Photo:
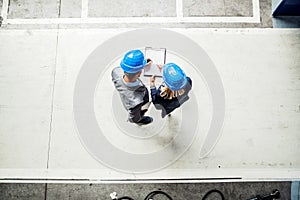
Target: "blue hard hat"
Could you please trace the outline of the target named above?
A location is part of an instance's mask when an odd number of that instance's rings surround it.
[[[171,89],[171,90],[175,90],[175,91],[183,89],[186,85],[187,83],[187,79],[185,74],[180,67],[173,63],[168,63],[163,66],[163,79],[167,87]]]
[[[123,70],[124,71],[128,73],[136,73],[142,70],[146,64],[147,62],[144,57],[144,55],[142,51],[138,50],[132,50],[128,52],[124,55],[124,57],[121,62],[120,65]]]

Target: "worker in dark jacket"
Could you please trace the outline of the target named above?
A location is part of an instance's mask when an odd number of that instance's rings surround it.
[[[170,117],[170,113],[180,106],[189,99],[188,93],[191,89],[192,85],[192,80],[188,77],[185,74],[180,67],[173,63],[167,63],[162,68],[162,74],[164,82],[156,89],[155,82],[155,76],[150,77],[150,85],[151,95],[152,101],[156,108],[162,110],[161,116],[164,118],[168,114]]]
[[[120,67],[117,67],[112,70],[112,80],[116,89],[119,93],[122,102],[124,107],[128,112],[128,118],[129,122],[136,123],[140,125],[145,125],[150,123],[153,121],[152,117],[144,116],[148,109],[148,105],[150,105],[149,100],[149,95],[148,90],[139,78],[141,74],[143,69],[147,63],[147,61],[144,57],[144,54],[139,50],[131,50],[125,54],[120,64]],[[151,62],[151,60],[148,61]]]

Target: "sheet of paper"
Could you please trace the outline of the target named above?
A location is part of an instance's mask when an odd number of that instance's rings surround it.
[[[162,76],[162,74],[159,69],[157,65],[161,65],[165,64],[166,56],[166,48],[158,48],[146,47],[145,50],[145,56],[146,58],[150,58],[152,60],[152,64],[150,66],[146,66],[144,69],[144,76],[150,76],[154,75],[158,76]]]

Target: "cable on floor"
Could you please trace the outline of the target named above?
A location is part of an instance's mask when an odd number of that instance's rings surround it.
[[[225,200],[224,196],[222,192],[216,189],[215,189],[208,191],[204,196],[202,199],[202,200],[206,200],[211,194],[216,193],[220,195],[222,200]]]
[[[148,194],[145,198],[145,200],[152,200],[153,197],[157,195],[162,195],[166,196],[169,200],[173,200],[173,198],[165,192],[158,190],[157,191],[153,191]]]

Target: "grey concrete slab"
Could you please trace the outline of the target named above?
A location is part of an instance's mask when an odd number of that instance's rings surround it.
[[[46,199],[45,196],[45,185],[47,184],[27,184],[15,183],[13,184],[0,184],[0,200],[39,200]]]
[[[258,1],[260,2],[260,12],[261,22],[260,27],[263,28],[273,27],[272,18],[272,1],[266,0],[262,0]]]
[[[89,11],[90,17],[121,17],[142,16],[146,17],[157,16],[176,16],[176,0],[171,1],[171,0],[160,2],[156,1],[149,6],[146,2],[134,2],[134,0],[124,2],[110,1],[106,2],[93,0],[89,2]],[[271,2],[264,0],[260,0],[261,18],[261,23],[224,23],[220,22],[216,23],[205,23],[201,22],[187,23],[164,23],[160,24],[142,23],[90,23],[70,24],[63,22],[60,27],[63,28],[130,28],[156,27],[161,28],[205,28],[209,27],[214,28],[260,28],[258,27],[268,28],[272,28],[272,18],[270,14],[271,10]],[[228,16],[237,17],[252,16],[252,2],[249,0],[239,2],[236,0],[217,1],[199,0],[183,0],[183,13],[185,17],[193,16],[197,17],[224,17]],[[44,16],[54,18],[58,17],[65,18],[78,18],[81,14],[81,0],[65,0],[57,4],[57,8],[53,8],[46,5],[38,5],[42,2],[26,2],[23,0],[23,4],[22,2],[17,5],[18,1],[12,1],[11,4],[8,18],[30,18],[34,17],[39,19]],[[10,29],[19,28],[56,28],[57,24],[42,24],[40,20],[37,25],[33,20],[31,24],[3,24],[2,28]],[[56,16],[50,16],[54,10],[58,11]],[[155,9],[158,7],[167,7],[164,9]],[[128,9],[133,11],[127,13]],[[131,8],[132,3],[135,7]],[[145,23],[147,19],[145,18]]]
[[[82,1],[80,0],[64,0],[60,1],[60,17],[63,18],[75,18],[75,17],[79,18],[81,17]]]
[[[148,4],[144,1],[137,1],[133,0],[129,1],[100,1],[92,0],[88,2],[89,4],[89,17],[130,17],[141,16],[145,17],[166,16],[176,16],[176,0],[160,1],[156,0]],[[54,0],[46,2],[38,1],[20,0],[10,1],[8,17],[9,19],[20,18],[59,18],[77,18],[81,16],[81,0],[64,0],[59,2]],[[201,22],[189,23],[166,23],[160,24],[138,23],[110,23],[99,23],[101,24],[94,23],[66,24],[63,22],[61,27],[71,28],[74,27],[78,28],[82,27],[93,28],[127,28],[136,27],[140,28],[145,27],[174,28],[205,28],[209,27],[214,28],[254,28],[259,27],[268,28],[272,28],[271,7],[271,2],[267,0],[260,0],[261,18],[261,23],[221,23],[205,23]],[[205,0],[183,0],[183,13],[185,17],[193,16],[208,17],[240,16],[240,17],[253,15],[252,10],[251,0],[240,1],[236,0],[219,0],[215,1]],[[34,28],[54,27],[57,25],[42,24],[40,20],[37,25],[34,21],[32,24],[6,24],[2,25],[2,28]]]
[[[103,166],[94,159],[86,150],[80,141],[78,134],[74,125],[73,104],[73,91],[77,76],[85,60],[104,38],[110,38],[109,34],[105,31],[101,31],[101,36],[92,31],[88,31],[88,35],[83,36],[80,31],[76,33],[71,30],[61,30],[58,37],[58,47],[56,79],[56,87],[54,95],[54,103],[56,106],[53,112],[53,121],[52,138],[49,161],[49,168],[70,169],[83,169],[82,164],[89,167],[90,169],[94,168],[103,169]]]
[[[275,171],[284,168],[299,168],[300,162],[297,158],[299,153],[298,143],[299,113],[294,111],[298,109],[298,101],[299,97],[297,77],[299,69],[296,64],[300,59],[298,53],[299,45],[296,40],[300,35],[296,32],[289,32],[272,30],[218,31],[195,29],[179,29],[175,30],[191,38],[203,48],[214,62],[222,78],[225,88],[227,107],[227,114],[222,137],[213,152],[205,159],[199,159],[199,148],[203,139],[204,131],[207,127],[205,114],[209,115],[209,107],[201,107],[201,127],[199,136],[187,152],[170,167],[153,174],[140,175],[139,178],[167,177],[191,175],[208,176],[202,169],[258,169],[268,167]],[[108,39],[126,30],[99,29],[85,30],[80,29],[74,30],[60,30],[58,51],[54,105],[49,166],[55,176],[56,171],[60,177],[94,177],[109,178],[132,177],[131,174],[123,174],[107,167],[93,158],[93,155],[88,153],[81,143],[74,123],[73,108],[73,97],[74,85],[82,65],[91,52]],[[129,151],[147,152],[150,148],[145,148],[145,143],[154,148],[158,147],[149,140],[135,145],[121,133],[112,118],[111,99],[113,88],[110,78],[110,66],[106,66],[99,79],[99,83],[95,98],[95,112],[102,130],[107,131],[106,137],[120,148]],[[192,90],[202,95],[198,106],[207,104],[205,88],[201,88],[202,81],[188,64],[184,64],[188,74],[193,74],[193,78],[197,83]],[[271,137],[274,145],[266,147],[265,142]],[[279,147],[282,153],[276,156],[271,156]],[[261,52],[257,54],[257,44],[261,45]],[[110,64],[116,66],[117,60]],[[279,106],[288,107],[287,111]],[[265,153],[260,153],[263,148]],[[281,49],[277,48],[280,43]],[[276,89],[272,86],[276,84]]]
[[[203,159],[199,158],[199,148],[208,125],[206,115],[209,115],[209,106],[200,108],[201,126],[199,130],[199,136],[187,152],[172,165],[155,173],[136,175],[117,172],[94,159],[92,154],[88,153],[81,143],[74,123],[73,102],[73,96],[74,86],[82,65],[93,50],[112,37],[122,33],[125,29],[70,29],[61,31],[57,38],[57,30],[25,31],[1,30],[1,66],[1,98],[1,132],[1,167],[9,169],[11,174],[15,173],[15,168],[37,168],[43,171],[47,160],[47,148],[51,122],[51,143],[49,163],[49,169],[46,174],[50,177],[69,178],[87,177],[108,179],[145,178],[212,176],[216,175],[205,170],[221,169],[216,174],[224,176],[226,169],[236,171],[235,175],[240,173],[239,169],[268,169],[271,173],[271,177],[282,176],[275,170],[294,169],[299,169],[300,163],[299,156],[299,76],[299,32],[288,30],[272,30],[268,29],[250,30],[233,30],[173,29],[177,32],[191,38],[205,50],[215,64],[224,84],[226,96],[226,107],[227,113],[222,136],[215,148],[207,158]],[[110,78],[110,66],[104,66],[106,70],[100,77],[98,91],[103,93],[103,100],[99,99],[98,93],[94,96],[96,100],[95,108],[99,108],[97,103],[103,101],[104,114],[96,110],[102,121],[101,127],[113,133],[105,135],[115,142],[124,143],[119,147],[131,151],[138,149],[144,152],[150,149],[145,147],[146,142],[157,148],[151,141],[142,141],[137,148],[133,149],[129,140],[123,140],[114,133],[117,128],[110,118],[111,110],[111,96],[113,89]],[[193,87],[194,92],[201,95],[199,105],[208,105],[206,89],[202,87],[203,81],[194,69],[173,55],[172,60],[181,62],[196,83]],[[51,92],[55,62],[57,66],[55,81],[54,106],[51,120]],[[39,177],[34,175],[31,170],[24,170],[22,176]],[[261,44],[260,53],[257,52],[257,44]],[[271,137],[272,145],[265,146]],[[55,56],[57,40],[58,38],[57,57]],[[281,154],[273,156],[279,149]],[[1,171],[1,175],[5,177],[5,170]],[[117,63],[111,63],[114,67]]]
[[[144,199],[150,192],[158,190],[164,191],[174,199],[186,200],[202,199],[207,192],[213,189],[219,189],[224,195],[225,199],[249,199],[258,195],[264,196],[271,193],[274,189],[278,189],[281,194],[281,199],[290,199],[290,194],[291,182],[255,182],[249,183],[245,182],[237,183],[231,183],[227,182],[228,183],[167,183],[163,184],[153,183],[143,183],[139,184],[135,183],[129,184],[72,184],[49,184],[47,188],[47,200],[64,199],[78,200],[83,199],[110,199],[109,194],[113,192],[117,192],[119,198],[123,196],[128,196],[138,200]],[[167,200],[167,198],[162,195],[157,195],[154,199],[161,200]],[[212,194],[208,199],[220,199],[220,195]]]
[[[278,154],[274,157],[265,158],[263,159],[259,158],[262,154],[255,154],[252,149],[251,138],[247,143],[247,138],[242,141],[246,143],[241,148],[237,148],[240,144],[236,142],[228,141],[229,137],[225,136],[226,133],[230,134],[234,141],[242,135],[245,137],[252,137],[257,134],[258,137],[265,135],[273,141],[275,132],[279,134],[275,142],[281,147],[283,141],[281,140],[282,136],[279,135],[283,134],[284,127],[293,129],[294,134],[299,131],[299,123],[293,120],[287,123],[290,125],[285,126],[277,121],[278,117],[285,121],[286,118],[290,120],[297,115],[299,119],[299,113],[296,111],[298,103],[294,97],[295,93],[299,93],[296,88],[300,88],[298,76],[292,74],[299,74],[299,66],[298,64],[300,57],[293,57],[290,53],[299,51],[299,45],[295,45],[299,42],[299,32],[295,32],[296,34],[294,38],[289,38],[289,34],[266,34],[266,36],[254,34],[244,41],[245,41],[251,38],[252,44],[248,44],[246,49],[242,48],[245,44],[241,36],[239,42],[234,44],[225,42],[225,38],[230,38],[226,36],[219,39],[215,38],[209,41],[206,38],[206,44],[202,43],[204,48],[207,48],[207,52],[212,58],[217,66],[219,66],[219,72],[223,78],[227,99],[227,121],[225,124],[223,135],[218,145],[224,144],[222,153],[231,148],[233,153],[228,152],[227,156],[236,158],[237,155],[235,149],[242,149],[251,148],[243,152],[249,152],[238,159],[244,160],[251,157],[262,161],[258,162],[251,163],[246,162],[243,165],[243,161],[239,164],[246,166],[252,166],[255,168],[264,165],[269,162],[280,155]],[[287,41],[291,42],[286,48],[285,52],[278,51],[278,57],[287,56],[284,60],[288,62],[285,65],[280,64],[278,59],[275,63],[273,59],[274,57],[273,50],[281,46],[282,42],[286,44]],[[246,133],[247,131],[239,129],[240,126],[245,126],[249,127],[252,122],[261,127],[265,127],[265,130],[257,130]],[[280,98],[267,98],[268,95],[271,94],[269,90],[264,90],[263,87],[272,87],[276,84],[276,93],[279,94]],[[285,92],[288,87],[283,85],[291,81],[297,81],[296,87],[288,96]],[[255,143],[260,146],[259,149],[264,149],[263,151],[265,154],[272,145],[266,145],[263,141],[258,139]],[[267,111],[268,114],[263,117],[261,113],[271,108],[275,108],[282,114],[276,115],[277,111]],[[235,117],[239,118],[239,123],[229,125],[227,122],[231,121],[230,117]],[[293,109],[284,109],[280,106],[290,102],[293,101],[292,105]],[[231,78],[226,75],[228,71],[235,73],[239,71],[243,73],[236,76],[232,74]],[[300,141],[295,134],[296,138],[286,140],[287,146],[291,147],[291,140]],[[259,67],[259,73],[250,74],[248,70],[253,70],[257,67]],[[239,50],[239,54],[238,52],[229,55],[225,55],[226,51],[233,52],[232,49]],[[289,159],[282,162],[286,167],[295,165],[294,164],[290,165]],[[244,106],[239,109],[235,110],[234,106],[245,104],[249,104]],[[262,45],[267,38],[273,41],[265,45]],[[289,150],[284,154],[282,154],[282,158],[286,158],[286,154],[291,155]],[[253,102],[253,110],[246,110]],[[216,48],[216,45],[220,42],[222,44],[220,48]],[[229,70],[229,61],[234,69]],[[239,99],[242,98],[241,94],[245,94],[246,99]],[[265,71],[266,76],[262,75],[261,70]],[[235,100],[230,97],[241,96]],[[257,48],[258,43],[260,45],[259,54]],[[286,110],[295,110],[288,114]],[[273,84],[267,83],[272,80],[275,81]],[[276,73],[274,70],[276,65],[278,70]],[[259,56],[254,59],[251,55]],[[225,129],[228,128],[234,128],[230,131]],[[286,71],[284,70],[288,69],[285,74],[281,70]],[[238,90],[240,84],[244,85]],[[270,131],[267,127],[271,124]],[[277,131],[274,130],[274,127],[278,127]],[[296,147],[297,143],[293,143],[294,147]],[[296,153],[292,157],[297,158]],[[299,159],[296,159],[298,164],[299,165]],[[247,84],[243,84],[242,82],[247,82]],[[254,81],[257,87],[254,87]],[[296,148],[298,153],[300,149]],[[216,58],[217,55],[222,57]],[[233,38],[237,39],[237,35]],[[274,41],[277,41],[275,46]],[[234,113],[229,113],[234,110]],[[236,132],[238,135],[234,136]],[[228,83],[232,81],[232,84]],[[269,153],[272,154],[271,150]]]
[[[112,0],[104,0],[100,1],[96,0],[89,0],[89,17],[163,17],[176,16],[176,0],[163,0],[165,1],[158,0],[146,1],[130,0],[126,1]]]
[[[12,31],[2,30],[0,33],[0,64],[0,92],[1,96],[0,101],[0,139],[1,143],[0,148],[0,168],[45,168],[47,163],[48,146],[51,118],[51,110],[53,82],[55,63],[56,37],[56,31],[34,31],[18,30]]]
[[[57,88],[55,91],[54,101],[57,106],[54,110],[53,115],[53,130],[51,147],[49,164],[50,168],[63,168],[65,169],[77,167],[81,169],[101,169],[107,178],[105,167],[93,159],[93,154],[89,155],[83,147],[79,140],[78,133],[74,132],[73,109],[72,111],[73,91],[74,85],[82,64],[93,49],[103,42],[103,39],[108,38],[120,31],[104,30],[96,30],[95,32],[79,31],[77,35],[72,30],[61,32],[58,49],[58,57],[56,78]],[[144,148],[146,143],[140,143],[140,141],[132,140],[122,133],[115,124],[111,111],[112,93],[114,91],[110,76],[111,68],[116,66],[120,63],[116,63],[109,66],[108,65],[99,80],[99,86],[95,96],[96,108],[103,107],[96,110],[96,116],[99,116],[99,121],[101,128],[109,139],[116,145],[129,151],[138,151],[143,152],[151,151],[158,148],[159,144],[153,140],[145,141],[151,148]],[[202,91],[203,101],[209,94],[203,92],[206,91],[204,83],[200,79],[194,90],[199,87],[204,87],[198,92]],[[110,177],[118,177],[115,171],[113,176],[111,173]],[[203,106],[204,111],[210,108]],[[203,125],[201,131],[207,127]],[[129,145],[135,141],[134,145]],[[137,147],[132,149],[131,146]],[[81,46],[85,48],[77,48]],[[210,113],[209,111],[202,113]],[[101,123],[104,119],[105,123]],[[80,162],[77,161],[80,157]],[[81,39],[77,40],[79,36]],[[194,72],[189,74],[196,74]]]
[[[8,18],[12,19],[13,18],[57,18],[59,15],[59,1],[53,0],[48,1],[38,0],[34,1],[28,0],[14,0],[10,2],[8,16]]]
[[[225,10],[226,16],[244,16],[249,17],[253,16],[253,11],[252,0],[242,0],[244,1],[238,0],[225,0]]]
[[[225,7],[224,0],[183,0],[183,16],[187,17],[200,16],[225,16],[226,12],[225,11]]]

